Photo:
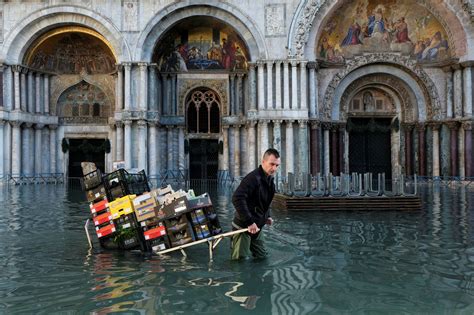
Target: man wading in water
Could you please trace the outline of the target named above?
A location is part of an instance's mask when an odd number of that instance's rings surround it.
[[[256,258],[265,258],[267,255],[264,245],[263,232],[261,230],[265,224],[271,225],[274,221],[270,216],[270,211],[269,207],[275,194],[275,186],[273,178],[280,164],[280,156],[277,150],[270,148],[264,153],[261,165],[256,169],[245,176],[231,198],[236,211],[232,224],[234,230],[241,229],[247,227],[248,232],[235,235],[232,238],[231,259],[236,260],[250,256],[250,252]]]

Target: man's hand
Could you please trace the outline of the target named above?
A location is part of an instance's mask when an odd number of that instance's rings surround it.
[[[252,225],[248,226],[248,231],[250,234],[254,234],[258,233],[260,229],[258,227],[254,222]]]
[[[266,221],[266,224],[270,226],[273,224],[273,219],[270,217],[268,217]]]

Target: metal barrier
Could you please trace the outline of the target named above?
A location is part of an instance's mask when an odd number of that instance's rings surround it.
[[[9,174],[3,177],[4,181],[8,184],[18,185],[37,184],[60,184],[64,183],[64,173],[41,173],[39,174]]]

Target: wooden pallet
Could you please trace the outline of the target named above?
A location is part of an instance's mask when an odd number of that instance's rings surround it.
[[[280,194],[276,194],[273,200],[272,207],[277,210],[294,211],[347,210],[345,211],[362,210],[399,210],[403,211],[410,210],[421,210],[422,204],[420,196],[397,196],[393,197],[381,196],[362,196],[332,197],[310,197],[294,196],[292,197]]]

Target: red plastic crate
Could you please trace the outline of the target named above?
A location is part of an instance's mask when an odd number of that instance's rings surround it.
[[[92,214],[93,213],[94,214],[104,210],[109,207],[109,204],[107,199],[105,199],[101,201],[93,204],[90,204],[90,209]]]
[[[100,238],[111,234],[115,232],[116,230],[115,226],[114,224],[110,224],[100,228],[96,227],[96,231],[98,238]]]
[[[145,240],[150,240],[166,235],[166,230],[164,226],[160,226],[146,231],[144,233]]]
[[[104,213],[93,217],[94,223],[97,226],[103,224],[107,222],[112,221],[112,217],[111,213],[107,211],[107,212]]]

